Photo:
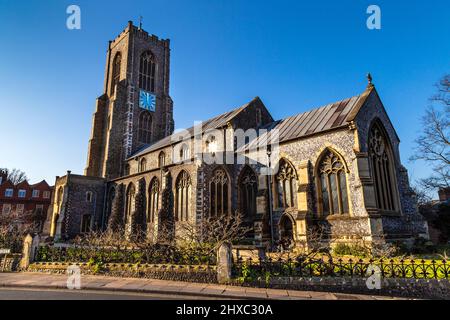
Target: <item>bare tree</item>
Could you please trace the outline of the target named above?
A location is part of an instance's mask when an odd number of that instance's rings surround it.
[[[37,233],[39,230],[39,226],[34,220],[34,215],[33,211],[28,211],[20,214],[20,215],[13,211],[8,214],[0,214],[0,248],[7,248],[17,253],[21,252],[24,237],[29,233]]]
[[[199,246],[204,247],[205,251],[209,251],[210,254],[215,253],[220,246],[225,242],[236,243],[245,238],[251,228],[246,226],[243,222],[243,214],[239,212],[235,212],[234,214],[227,214],[216,216],[209,216],[205,217],[197,224],[189,222],[180,223],[178,227],[176,241],[179,245],[192,246]]]
[[[294,259],[299,262],[324,260],[328,261],[332,261],[331,248],[335,240],[330,235],[328,228],[319,224],[307,228],[306,235],[306,239],[298,242],[296,247],[292,240],[288,245],[282,240],[278,241],[277,246],[277,250],[269,253],[268,256],[273,259],[278,261],[279,260],[287,261],[290,259]]]
[[[431,104],[430,108],[422,119],[423,129],[422,133],[416,141],[416,154],[410,160],[422,160],[431,165],[433,171],[433,175],[420,181],[420,185],[427,190],[433,190],[450,187],[450,74],[446,74],[436,85],[437,92],[430,100]]]
[[[421,184],[417,185],[412,186],[412,188],[416,195],[417,203],[419,207],[427,206],[429,205],[431,200],[432,200],[431,196],[422,188],[421,189]]]
[[[6,174],[8,180],[9,180],[15,185],[24,181],[28,180],[28,179],[25,173],[22,171],[18,169],[15,169],[15,168],[11,170],[7,168],[0,168],[0,172]]]

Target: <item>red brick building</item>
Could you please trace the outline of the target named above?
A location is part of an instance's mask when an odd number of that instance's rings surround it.
[[[14,185],[9,179],[8,181],[6,174],[0,172],[0,215],[9,215],[14,214],[18,217],[25,213],[32,212],[37,209],[41,209],[44,214],[46,213],[51,202],[51,198],[53,190],[53,187],[48,185],[48,183],[44,180],[38,183],[30,185],[26,180],[16,185]]]

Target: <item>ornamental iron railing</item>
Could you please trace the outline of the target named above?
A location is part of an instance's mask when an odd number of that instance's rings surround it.
[[[266,259],[243,259],[241,256],[233,265],[233,272],[235,277],[263,278],[268,275],[271,277],[366,277],[372,274],[378,273],[384,278],[404,278],[427,279],[450,279],[450,264],[445,260],[405,260],[385,259],[376,260],[372,259],[368,260],[354,260],[350,259],[346,260],[340,259],[335,260],[329,259],[281,259],[275,260],[270,258]]]

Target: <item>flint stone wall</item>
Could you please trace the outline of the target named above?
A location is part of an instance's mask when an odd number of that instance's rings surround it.
[[[366,284],[367,278],[333,277],[312,277],[308,278],[290,277],[278,277],[270,280],[268,284],[262,281],[257,281],[250,283],[246,283],[245,286],[267,287],[276,289],[299,290],[328,292],[356,294],[364,294],[386,296],[411,298],[434,299],[450,299],[450,281],[443,279],[424,279],[386,278],[381,280],[381,289],[369,289]],[[234,284],[241,285],[235,281]]]

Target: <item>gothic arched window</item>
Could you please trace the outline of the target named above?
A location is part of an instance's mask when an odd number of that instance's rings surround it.
[[[155,80],[156,66],[154,56],[150,51],[147,51],[142,54],[140,58],[139,77],[139,88],[151,92],[155,92]]]
[[[185,143],[184,142],[180,149],[180,155],[179,153],[180,159],[180,161],[185,161],[189,159],[190,155],[189,148],[187,144]]]
[[[327,150],[322,157],[318,165],[318,186],[321,212],[324,216],[332,214],[340,214],[349,213],[348,199],[345,167],[339,156],[330,150]]]
[[[152,179],[152,180],[149,187],[149,200],[148,221],[153,222],[154,222],[157,216],[158,212],[160,208],[159,198],[160,190],[160,185],[159,181],[156,177]]]
[[[218,151],[218,146],[215,135],[214,137],[212,134],[211,136],[207,137],[205,144],[205,150],[207,153],[211,153],[213,154]]]
[[[297,188],[296,185],[297,177],[296,172],[293,166],[288,162],[284,159],[281,159],[279,165],[278,173],[275,175],[274,184],[275,205],[279,208],[287,208],[295,206],[296,192]]]
[[[396,211],[397,207],[397,204],[394,191],[395,189],[395,178],[392,170],[393,168],[392,154],[389,142],[382,128],[379,123],[375,123],[372,127],[369,134],[369,154],[372,174],[375,186],[375,190],[377,205],[378,208],[385,211]]]
[[[255,173],[250,167],[246,166],[243,170],[239,179],[238,188],[239,186],[239,201],[240,209],[245,219],[251,220],[256,214],[256,207],[257,185],[257,178]]]
[[[147,162],[145,158],[142,158],[139,162],[139,172],[143,172],[147,170]]]
[[[135,201],[136,191],[135,187],[133,183],[132,183],[128,186],[126,194],[125,217],[125,224],[127,224],[132,214],[135,209]]]
[[[151,142],[152,117],[149,111],[143,111],[140,115],[139,120],[139,141],[147,144]]]
[[[226,173],[223,169],[219,169],[214,172],[212,179],[210,183],[210,215],[216,216],[229,213],[229,181],[228,177]]]
[[[165,165],[165,154],[162,150],[159,154],[158,159],[158,166],[159,168],[163,168]]]
[[[115,86],[119,83],[120,77],[121,59],[121,55],[119,51],[115,56],[113,62],[111,84],[111,94],[114,94],[115,92]]]
[[[124,166],[124,176],[126,176],[130,174],[130,165],[127,163],[125,163]]]
[[[190,214],[191,190],[191,180],[189,174],[183,170],[178,176],[176,182],[176,220],[181,221],[188,221]]]

